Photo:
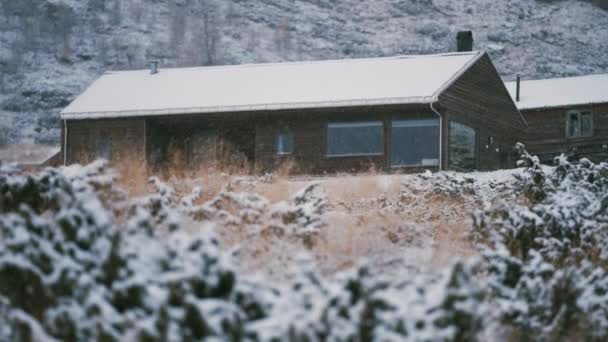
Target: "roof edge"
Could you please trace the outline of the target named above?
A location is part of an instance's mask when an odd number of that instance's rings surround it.
[[[519,111],[520,110],[533,110],[550,109],[554,109],[574,107],[576,107],[598,105],[608,104],[608,101],[594,101],[590,102],[585,102],[573,103],[553,105],[544,105],[522,106],[518,106]]]
[[[556,77],[548,78],[531,79],[523,80],[522,78],[521,83],[534,82],[543,82],[556,81],[563,80],[582,79],[591,78],[604,77],[608,77],[608,73],[595,73],[597,74],[592,74],[573,76]],[[516,84],[516,81],[506,81],[503,83],[508,84]]]
[[[388,98],[368,100],[354,100],[318,102],[289,103],[266,104],[242,106],[206,107],[179,108],[173,109],[149,110],[113,111],[105,112],[62,112],[60,115],[61,120],[76,120],[91,119],[110,118],[155,116],[189,114],[218,113],[233,112],[260,111],[266,110],[270,111],[294,109],[330,108],[378,105],[420,104],[426,104],[435,102],[432,97],[402,97],[398,98]]]
[[[433,102],[437,102],[439,100],[439,96],[447,89],[456,82],[459,78],[485,55],[488,53],[484,50],[476,51],[476,55],[470,60],[459,70],[445,83],[432,95]]]

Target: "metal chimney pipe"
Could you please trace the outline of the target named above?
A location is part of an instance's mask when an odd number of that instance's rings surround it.
[[[150,74],[153,75],[158,73],[158,71],[159,61],[153,61],[151,62],[150,63]]]
[[[516,79],[516,102],[519,102],[520,100],[521,81],[521,79],[520,74],[517,74]]]

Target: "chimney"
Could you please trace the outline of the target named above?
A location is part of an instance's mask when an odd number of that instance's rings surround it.
[[[517,74],[516,79],[516,102],[519,102],[520,100],[520,93],[521,87],[520,89],[521,83],[521,79],[520,74]]]
[[[465,52],[472,51],[473,49],[473,35],[472,31],[459,31],[457,34],[457,51],[460,52]]]
[[[159,61],[153,61],[151,62],[150,63],[150,74],[153,75],[158,73],[158,71]]]

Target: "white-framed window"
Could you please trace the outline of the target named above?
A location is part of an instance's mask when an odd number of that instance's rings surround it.
[[[589,137],[593,135],[593,117],[591,112],[587,111],[568,111],[566,114],[566,136],[570,138]]]
[[[282,130],[277,133],[276,138],[276,153],[279,155],[288,155],[293,153],[294,149],[294,137],[293,133],[289,130]]]
[[[382,121],[368,121],[364,122],[349,122],[329,123],[327,126],[327,147],[326,154],[331,157],[350,156],[376,156],[384,154],[384,129]]]
[[[101,135],[97,137],[96,142],[96,158],[100,159],[104,159],[110,161],[112,157],[112,140],[110,136],[108,135]]]
[[[394,120],[391,122],[390,141],[390,148],[391,166],[395,167],[406,166],[439,166],[439,119],[406,119],[404,120]]]

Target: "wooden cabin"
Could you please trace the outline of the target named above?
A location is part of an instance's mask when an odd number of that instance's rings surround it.
[[[292,172],[317,174],[374,170],[386,172],[432,170],[491,170],[513,166],[512,146],[524,135],[525,123],[486,52],[459,52],[447,54],[284,63],[164,69],[154,65],[150,70],[106,72],[62,112],[64,164],[85,163],[98,158],[120,161],[142,161],[152,173],[175,164],[182,168],[197,169],[216,161],[252,172],[270,172],[285,163],[292,165]]]
[[[585,157],[597,162],[608,160],[608,74],[526,81],[516,82],[508,82],[507,87],[529,126],[525,136],[524,141],[530,153],[538,155],[541,161],[550,164],[557,155],[565,154],[574,159]]]

